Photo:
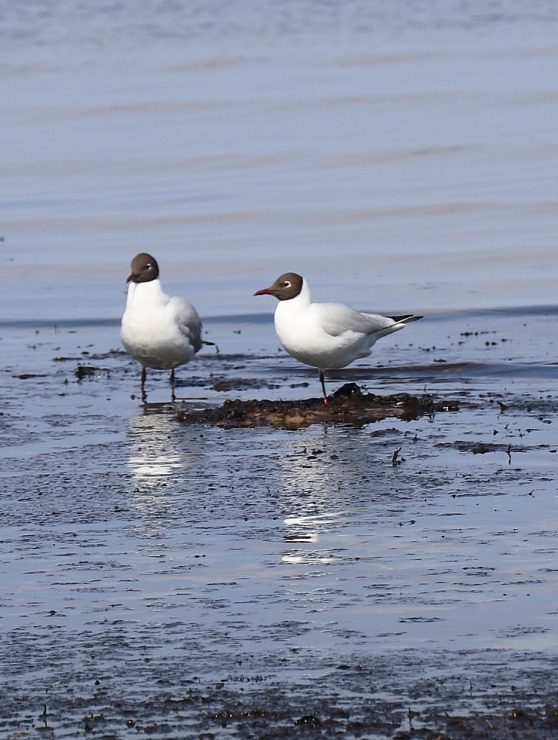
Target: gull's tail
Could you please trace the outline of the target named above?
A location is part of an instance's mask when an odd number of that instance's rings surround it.
[[[409,323],[423,318],[422,316],[412,315],[405,315],[401,316],[385,317],[385,321],[393,321],[375,333],[377,339],[398,331],[404,328]]]
[[[403,316],[394,316],[390,317],[395,323],[400,324],[405,324],[422,319],[424,316],[410,315],[405,315]]]

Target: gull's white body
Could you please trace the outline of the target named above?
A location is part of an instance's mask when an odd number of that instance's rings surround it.
[[[168,296],[163,292],[159,278],[148,282],[140,283],[130,282],[128,289],[126,308],[122,318],[121,331],[121,340],[127,352],[145,367],[163,370],[173,369],[192,360],[202,344],[201,335],[201,322],[195,308],[181,298]]]
[[[377,339],[404,328],[405,324],[394,319],[378,315],[361,313],[342,304],[328,303],[312,303],[307,282],[303,280],[301,291],[295,297],[278,302],[274,316],[275,329],[284,349],[292,356],[301,362],[322,370],[343,368],[355,360],[369,355]]]

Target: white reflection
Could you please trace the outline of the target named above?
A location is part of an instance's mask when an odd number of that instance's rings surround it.
[[[330,530],[334,525],[336,518],[343,516],[343,512],[333,512],[314,515],[293,515],[284,519],[285,531],[283,538],[286,542],[318,545],[321,533]],[[294,548],[283,554],[282,562],[293,564],[300,564],[308,561],[308,548]],[[313,549],[312,563],[330,563],[332,559],[324,550],[320,555]]]
[[[354,441],[346,434],[330,434],[328,427],[312,433],[307,432],[304,438],[297,436],[287,441],[285,453],[281,458],[282,497],[292,511],[284,520],[283,540],[294,545],[282,554],[282,561],[291,564],[313,563],[319,565],[335,561],[338,557],[328,549],[320,546],[320,537],[339,527],[343,519],[355,511],[354,507],[344,508],[347,492],[351,490],[352,470],[346,465],[347,451],[354,455]]]
[[[147,558],[158,568],[170,567],[177,557],[176,544],[174,540],[173,522],[189,510],[190,497],[183,495],[193,480],[195,484],[203,475],[203,462],[205,455],[198,434],[178,422],[173,408],[166,405],[149,404],[142,413],[129,418],[127,425],[127,442],[128,446],[127,465],[131,481],[127,504],[138,516],[134,520],[133,530],[138,539],[138,553]]]
[[[177,446],[173,438],[176,434],[176,420],[168,415],[160,413],[158,414],[142,414],[131,418],[128,423],[129,454],[128,459],[128,466],[135,482],[141,489],[152,488],[160,484],[161,480],[171,475],[176,471],[188,466],[198,455],[194,453],[187,454]]]
[[[160,478],[170,475],[175,470],[183,466],[182,455],[171,442],[169,435],[168,418],[161,414],[143,415],[131,417],[128,426],[128,438],[130,442],[130,449],[128,457],[128,466],[132,473],[134,481],[141,487],[151,487],[160,483]]]

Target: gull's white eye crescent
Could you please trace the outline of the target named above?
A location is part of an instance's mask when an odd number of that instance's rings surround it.
[[[283,283],[283,285],[286,289],[287,288],[291,287],[291,282],[287,280],[286,279]]]

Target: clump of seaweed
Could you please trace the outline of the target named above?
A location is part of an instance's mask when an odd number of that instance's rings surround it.
[[[318,423],[341,423],[360,426],[389,417],[397,417],[405,420],[409,420],[443,411],[458,411],[457,401],[442,402],[436,401],[430,394],[420,397],[404,394],[381,396],[363,392],[356,383],[347,383],[330,395],[328,404],[324,404],[322,397],[299,400],[271,400],[263,399],[241,400],[228,400],[220,407],[193,410],[182,408],[178,412],[178,419],[185,423],[198,423],[229,427],[239,427],[270,426],[294,429]]]

